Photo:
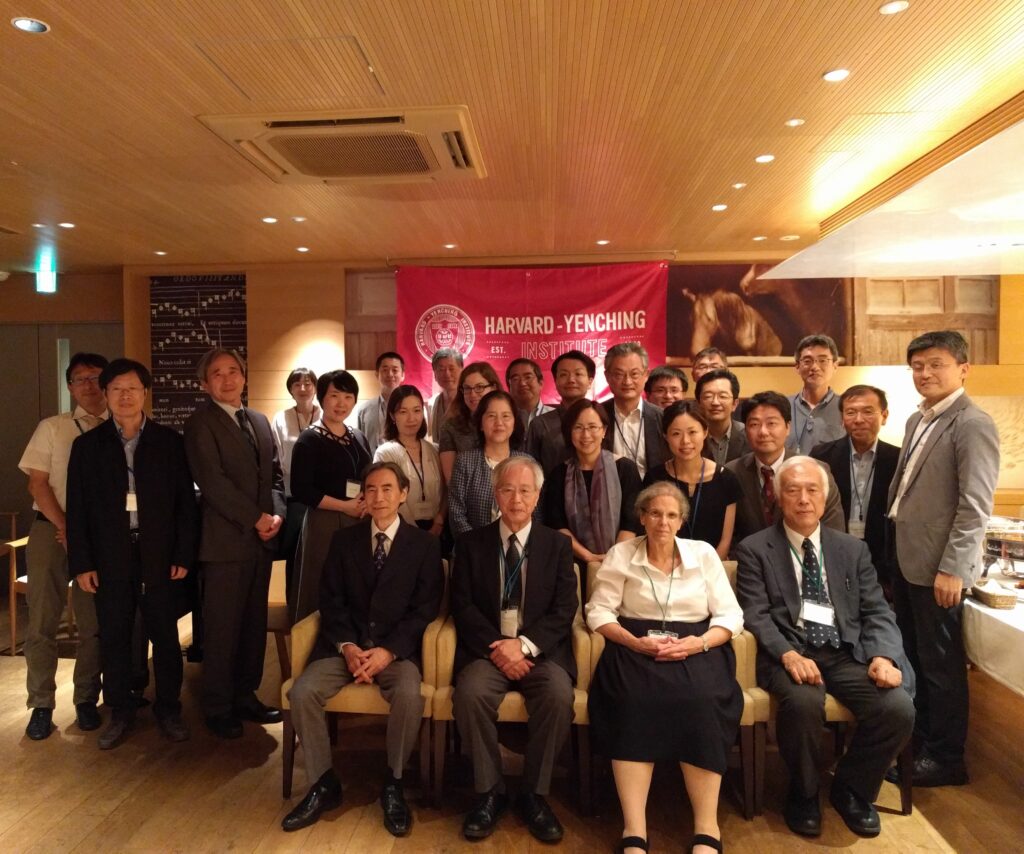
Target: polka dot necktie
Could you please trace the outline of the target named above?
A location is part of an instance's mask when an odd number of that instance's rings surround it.
[[[377,543],[373,557],[376,570],[379,574],[383,567],[387,556],[385,548],[385,544],[387,537],[386,533],[381,532],[376,534]]]
[[[776,496],[774,486],[774,471],[772,467],[768,466],[761,466],[761,472],[763,480],[762,497],[762,502],[765,524],[770,527],[774,521],[774,512],[776,501]]]
[[[802,597],[807,600],[827,605],[831,604],[830,598],[824,584],[818,559],[812,542],[805,537],[802,546],[803,550]],[[813,647],[818,648],[828,645],[838,649],[841,643],[837,629],[834,625],[826,625],[805,619],[804,627],[808,643]]]

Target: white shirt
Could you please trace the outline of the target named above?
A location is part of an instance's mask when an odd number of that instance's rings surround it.
[[[743,628],[743,614],[718,555],[709,543],[678,538],[674,540],[682,562],[673,569],[671,578],[650,563],[647,556],[647,537],[642,536],[614,545],[608,552],[598,572],[585,610],[587,625],[594,631],[607,624],[617,622],[619,616],[637,619],[693,623],[710,618],[710,627],[721,626],[737,636]]]
[[[396,463],[404,471],[410,482],[410,489],[407,499],[400,508],[400,513],[405,520],[412,524],[416,523],[417,519],[434,519],[441,510],[444,488],[439,455],[436,448],[425,436],[421,442],[421,462],[418,470],[407,450],[399,441],[388,441],[378,447],[374,454],[374,462],[388,461]]]
[[[399,528],[401,521],[401,517],[397,515],[392,522],[387,528],[382,530],[378,528],[375,521],[371,521],[371,535],[370,540],[371,550],[371,554],[376,551],[377,545],[377,535],[381,533],[385,534],[384,548],[386,556],[390,554],[391,546]]]
[[[645,439],[643,427],[643,401],[639,400],[635,409],[625,416],[621,415],[616,405],[612,405],[614,421],[612,449],[616,456],[623,457],[634,461],[638,469],[641,479],[646,475],[646,456]]]
[[[784,522],[783,525],[787,540],[791,548],[790,554],[795,573],[798,591],[803,600],[802,587],[804,569],[803,564],[803,542],[806,537],[790,529]],[[828,584],[820,540],[820,525],[806,538],[811,540],[821,569],[823,590],[828,594]],[[803,609],[801,604],[801,613],[797,620],[797,627],[803,627],[804,623],[802,615]]]
[[[871,447],[862,453],[858,453],[850,439],[851,463],[850,520],[864,521],[870,501],[870,494],[873,480],[878,441],[877,437]]]
[[[279,411],[275,414],[271,424],[272,434],[277,447],[279,460],[282,468],[286,495],[291,497],[290,482],[290,464],[295,443],[302,430],[309,427],[321,417],[322,413],[319,407],[314,403],[309,420],[299,415],[295,406]]]
[[[527,582],[528,556],[526,549],[532,527],[532,518],[523,528],[516,532],[516,540],[523,559],[520,569],[522,590],[524,599]],[[541,650],[523,634],[518,636],[523,654],[535,657],[540,656]],[[504,557],[508,549],[509,538],[513,532],[502,519],[499,523],[499,534],[501,538],[501,552]],[[499,597],[504,589],[506,566],[503,556],[499,562],[500,571],[499,584]],[[520,605],[519,612],[521,629],[523,609]]]
[[[38,424],[17,467],[27,475],[31,469],[48,473],[48,482],[62,510],[66,510],[66,490],[67,472],[72,444],[76,438],[108,418],[109,414],[106,410],[99,416],[92,416],[77,405],[73,412],[61,414],[44,419]],[[33,501],[33,509],[39,510],[39,505]]]

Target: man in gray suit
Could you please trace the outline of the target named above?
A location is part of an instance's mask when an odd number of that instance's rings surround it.
[[[916,388],[923,398],[918,411],[909,418],[895,474],[890,485],[888,517],[894,522],[898,570],[894,575],[894,604],[911,662],[922,679],[917,693],[916,754],[913,778],[914,786],[960,785],[967,782],[964,753],[968,721],[968,687],[961,626],[963,593],[980,575],[984,530],[992,509],[1000,462],[999,439],[993,420],[966,396],[963,385],[969,371],[967,342],[958,331],[942,331],[923,334],[910,342],[906,354]]]
[[[813,837],[821,834],[818,758],[826,690],[852,711],[858,722],[849,748],[837,765],[829,800],[852,831],[866,837],[880,833],[879,815],[873,806],[885,772],[912,733],[914,710],[909,691],[897,690],[906,676],[897,664],[903,653],[902,638],[881,589],[865,542],[821,525],[829,484],[825,466],[806,456],[793,456],[781,465],[778,479],[782,521],[744,540],[738,547],[737,595],[744,610],[744,623],[758,641],[757,681],[778,700],[777,733],[780,753],[791,777],[784,815],[792,832]]]
[[[237,351],[214,348],[203,356],[196,368],[202,387],[211,399],[199,407],[185,425],[184,437],[189,466],[201,493],[201,533],[198,557],[201,569],[204,625],[203,704],[208,728],[220,738],[239,738],[242,734],[241,718],[264,724],[281,722],[281,711],[262,704],[254,694],[261,683],[266,643],[268,590],[276,537],[286,511],[282,473],[268,420],[264,415],[242,405],[246,366]]]
[[[649,361],[647,351],[638,342],[625,342],[613,346],[607,351],[605,359],[605,375],[614,399],[603,402],[610,427],[605,434],[604,447],[619,456],[628,458],[636,464],[641,477],[667,460],[670,454],[661,429],[662,412],[659,408],[643,400],[642,394],[648,374]]]

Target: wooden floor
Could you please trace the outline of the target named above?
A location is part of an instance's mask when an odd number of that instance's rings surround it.
[[[384,771],[383,728],[377,719],[355,718],[342,722],[335,762],[345,786],[343,807],[311,828],[290,835],[280,831],[279,822],[306,787],[299,749],[294,799],[281,800],[281,727],[247,726],[243,740],[220,742],[203,730],[197,704],[199,665],[186,664],[185,715],[193,729],[192,741],[173,746],[161,739],[149,710],[144,710],[130,739],[112,752],[98,751],[96,733],[81,733],[74,724],[71,690],[72,660],[62,660],[58,673],[57,732],[39,744],[25,738],[24,659],[4,656],[0,658],[0,746],[5,784],[0,800],[0,852],[210,851],[481,852],[517,852],[551,850],[532,840],[517,817],[509,814],[491,840],[470,844],[460,838],[461,814],[473,800],[469,786],[456,778],[440,812],[414,804],[415,824],[410,837],[396,841],[383,830],[376,800]],[[728,852],[792,852],[848,849],[895,852],[1011,852],[1024,850],[1024,700],[979,672],[971,672],[972,720],[968,757],[972,783],[968,787],[915,791],[915,811],[908,818],[897,814],[898,791],[885,783],[879,800],[884,830],[877,840],[863,840],[850,833],[829,807],[824,808],[825,832],[815,844],[789,834],[779,814],[784,788],[777,754],[770,753],[765,815],[747,823],[732,795],[723,796],[720,819]],[[609,852],[622,831],[614,792],[606,786],[597,817],[584,819],[573,809],[569,781],[557,779],[551,799],[566,828],[562,851]],[[652,851],[685,851],[693,826],[678,771],[668,766],[656,774],[649,814]],[[268,645],[267,670],[260,698],[271,703],[280,686],[277,664]]]

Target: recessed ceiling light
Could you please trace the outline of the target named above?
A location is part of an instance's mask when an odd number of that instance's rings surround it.
[[[443,245],[445,249],[447,249],[451,250],[457,248],[457,244],[453,243],[447,243]]]
[[[32,227],[35,228],[44,228],[46,224],[40,223],[32,223]]]
[[[166,256],[168,252],[161,250],[155,250],[153,254],[154,254],[158,256]]]
[[[744,182],[738,182],[731,185],[734,190],[739,190],[744,188],[748,185]]]
[[[35,34],[40,34],[48,32],[51,28],[48,24],[41,20],[27,17],[16,17],[11,20],[12,25],[16,28],[24,32]]]
[[[308,219],[304,216],[294,216],[290,218],[294,222],[299,223],[304,222]]]
[[[596,245],[603,246],[609,245],[611,241],[607,239],[602,239],[595,241]]]
[[[795,234],[791,234],[785,235],[778,238],[782,241],[793,241],[798,240],[801,236]]]
[[[840,82],[846,79],[850,74],[849,70],[841,68],[828,71],[823,74],[823,79],[828,82]]]
[[[762,235],[761,235],[751,238],[755,241],[763,241],[767,240],[767,237]]]
[[[904,11],[911,5],[907,0],[893,0],[893,2],[887,2],[880,6],[878,10],[881,15],[893,15]]]
[[[762,164],[766,164],[771,162],[775,159],[774,155],[770,154],[763,154],[755,157],[755,162]]]
[[[309,248],[304,246],[300,246],[299,248],[298,246],[296,251],[303,253],[309,252]]]
[[[805,122],[805,120],[800,118],[791,118],[785,122],[785,125],[789,127],[797,127],[802,126]]]
[[[268,224],[273,224],[278,222],[277,217],[267,216],[266,217],[262,217],[261,222]]]
[[[75,224],[70,222],[58,222],[59,227],[67,229],[71,229],[75,228]]]
[[[717,204],[712,206],[711,210],[715,212],[721,212],[726,210],[728,206],[725,204]]]

